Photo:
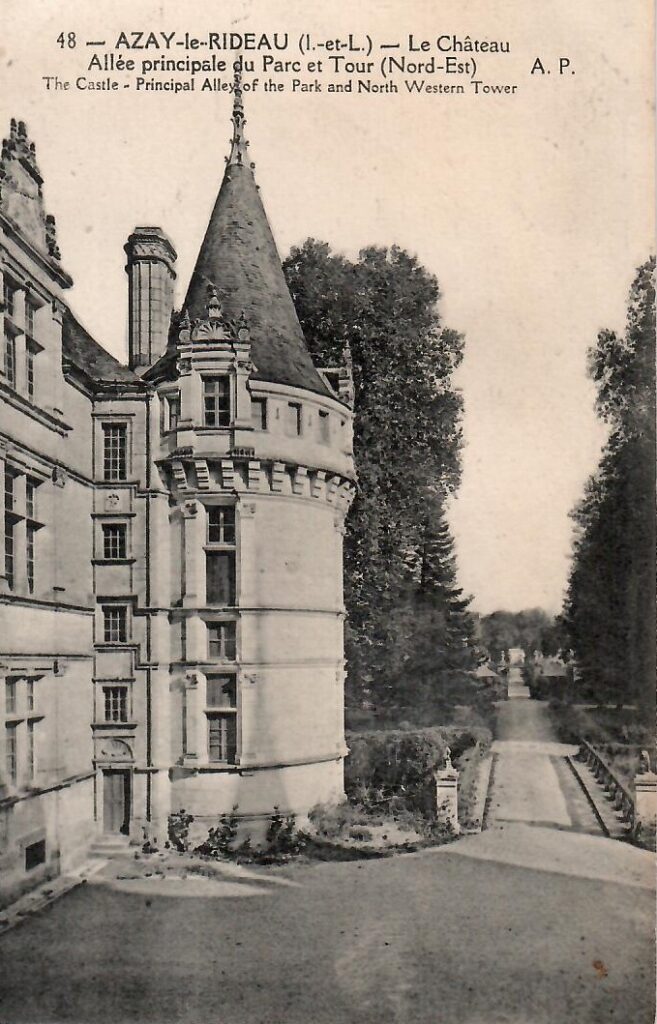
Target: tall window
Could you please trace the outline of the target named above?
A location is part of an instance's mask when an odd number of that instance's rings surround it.
[[[177,428],[181,410],[181,400],[179,392],[164,395],[162,410],[162,432],[175,431]]]
[[[29,593],[33,593],[35,585],[35,544],[36,530],[33,524],[28,523],[26,527],[26,565],[28,589]]]
[[[15,784],[17,780],[17,725],[6,725],[5,730],[6,771],[9,781]]]
[[[16,290],[5,276],[3,283],[3,295],[4,311],[7,316],[13,317],[15,313],[15,296]]]
[[[28,721],[27,726],[27,776],[29,781],[33,781],[36,771],[35,746],[35,731],[36,723],[33,721]]]
[[[16,350],[15,337],[5,329],[4,342],[4,372],[6,381],[11,387],[15,387],[16,383]]]
[[[206,552],[206,600],[208,604],[219,606],[233,606],[235,602],[235,511],[233,507],[211,506],[208,510],[207,545]]]
[[[330,439],[330,421],[328,412],[321,410],[319,411],[318,426],[318,435],[320,443],[328,444]]]
[[[301,434],[302,430],[302,406],[298,403],[287,403],[285,423],[285,431],[288,436],[297,436]]]
[[[32,679],[27,679],[27,708],[28,712],[34,711],[36,707],[35,688],[35,681]]]
[[[105,721],[110,722],[128,722],[128,688],[124,685],[118,685],[116,686],[108,686],[103,688],[104,704],[104,713]]]
[[[208,427],[228,427],[230,423],[230,390],[228,377],[218,377],[214,378],[205,378],[203,384],[204,418],[204,425]]]
[[[15,715],[17,711],[17,680],[12,678],[7,678],[5,682],[5,711],[7,715]]]
[[[252,421],[254,429],[263,430],[263,431],[267,430],[267,400],[264,398],[252,398]]]
[[[35,338],[35,315],[37,307],[28,297],[25,304],[26,334],[31,338]]]
[[[102,528],[103,534],[103,558],[109,560],[118,560],[126,558],[127,547],[126,543],[127,529],[125,524],[103,524]]]
[[[234,675],[207,676],[207,703],[206,714],[208,722],[208,759],[213,762],[235,763],[237,740],[237,718],[236,679]]]
[[[36,501],[38,483],[30,477],[26,477],[26,518],[34,520],[37,518],[36,514],[37,510]]]
[[[34,402],[35,394],[35,360],[38,349],[28,340],[26,343],[25,353],[26,361],[26,373],[27,395],[30,402]]]
[[[127,630],[127,607],[119,605],[108,605],[102,607],[103,619],[103,628],[104,642],[109,643],[123,643],[127,642],[128,635]]]
[[[211,622],[207,624],[208,636],[208,655],[211,660],[225,660],[234,661],[236,656],[236,623],[232,621],[223,621],[221,622]]]
[[[106,481],[122,481],[127,479],[127,429],[125,424],[103,424],[103,476]]]
[[[8,588],[13,589],[15,582],[15,527],[16,523],[15,508],[15,486],[16,474],[6,467],[5,476],[5,484],[4,503],[5,507],[4,524],[4,570]]]

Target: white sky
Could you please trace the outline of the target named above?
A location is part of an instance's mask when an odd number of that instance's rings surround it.
[[[137,223],[163,226],[177,247],[181,302],[223,171],[230,133],[228,93],[154,94],[44,91],[41,74],[74,78],[92,51],[62,51],[55,43],[61,30],[110,41],[120,30],[237,30],[314,32],[327,37],[368,32],[377,41],[449,34],[511,41],[509,57],[479,57],[479,77],[487,82],[519,84],[516,96],[392,96],[256,94],[246,96],[252,159],[281,255],[311,234],[352,255],[363,245],[397,243],[415,252],[441,283],[443,322],[466,333],[466,358],[457,378],[466,402],[463,484],[451,511],[463,584],[481,611],[539,605],[558,610],[568,570],[571,530],[567,515],[597,459],[604,434],[593,413],[593,390],[585,375],[585,354],[601,326],[622,328],[632,274],[653,248],[652,198],[651,11],[647,0],[524,0],[366,1],[356,9],[342,0],[320,6],[298,0],[229,0],[213,6],[198,0],[117,0],[102,14],[84,0],[4,0],[0,74],[0,131],[6,135],[11,115],[26,120],[45,181],[46,208],[56,216],[64,265],[76,281],[70,301],[83,322],[106,347],[124,359],[127,292],[122,244]],[[550,78],[528,74],[536,55],[554,69]],[[568,55],[577,74],[558,78],[557,57]]]

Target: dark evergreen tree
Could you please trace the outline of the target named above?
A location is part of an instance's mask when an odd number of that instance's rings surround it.
[[[445,496],[456,488],[460,476],[461,398],[450,380],[462,357],[463,337],[441,326],[437,310],[438,282],[408,253],[396,247],[364,249],[355,262],[334,254],[326,244],[309,239],[301,248],[293,249],[283,267],[310,350],[320,368],[341,366],[348,347],[352,361],[355,390],[354,452],[360,485],[348,519],[345,543],[345,595],[349,616],[346,633],[348,668],[347,700],[354,705],[366,699],[385,704],[402,702],[414,692],[411,657],[421,641],[416,603],[423,563],[428,489],[433,488]]]
[[[602,419],[610,425],[610,432],[598,470],[588,481],[584,496],[572,513],[575,525],[573,560],[563,617],[585,690],[599,699],[623,703],[637,700],[642,706],[653,705],[655,688],[655,362],[654,258],[639,268],[630,293],[625,334],[621,337],[611,331],[600,331],[596,348],[589,353],[589,371],[597,387],[597,409]]]

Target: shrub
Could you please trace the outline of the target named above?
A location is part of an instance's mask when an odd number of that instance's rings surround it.
[[[276,806],[268,827],[266,838],[267,846],[267,852],[270,856],[289,855],[295,855],[301,853],[306,844],[308,838],[297,828],[295,815],[291,815],[283,818]]]
[[[179,852],[186,852],[189,847],[189,829],[194,820],[193,815],[189,814],[183,809],[177,812],[171,813],[168,817],[168,837],[170,846]]]
[[[453,758],[457,758],[467,749],[479,743],[483,748],[490,743],[491,735],[487,729],[480,727],[459,728],[455,726],[412,730],[396,730],[349,734],[347,738],[350,754],[345,763],[345,790],[350,801],[393,813],[403,809],[425,813],[435,811],[433,775],[436,769],[444,763],[448,746]]]
[[[237,813],[238,805],[234,805],[231,813],[222,815],[219,820],[218,826],[209,830],[207,839],[196,848],[195,852],[216,858],[231,855],[234,851],[234,844],[237,836],[239,819]]]

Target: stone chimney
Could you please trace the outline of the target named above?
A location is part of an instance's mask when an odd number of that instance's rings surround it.
[[[136,227],[124,247],[127,257],[126,270],[129,282],[129,366],[133,369],[145,368],[151,365],[164,354],[167,348],[171,315],[173,308],[176,252],[168,238],[159,227]]]

